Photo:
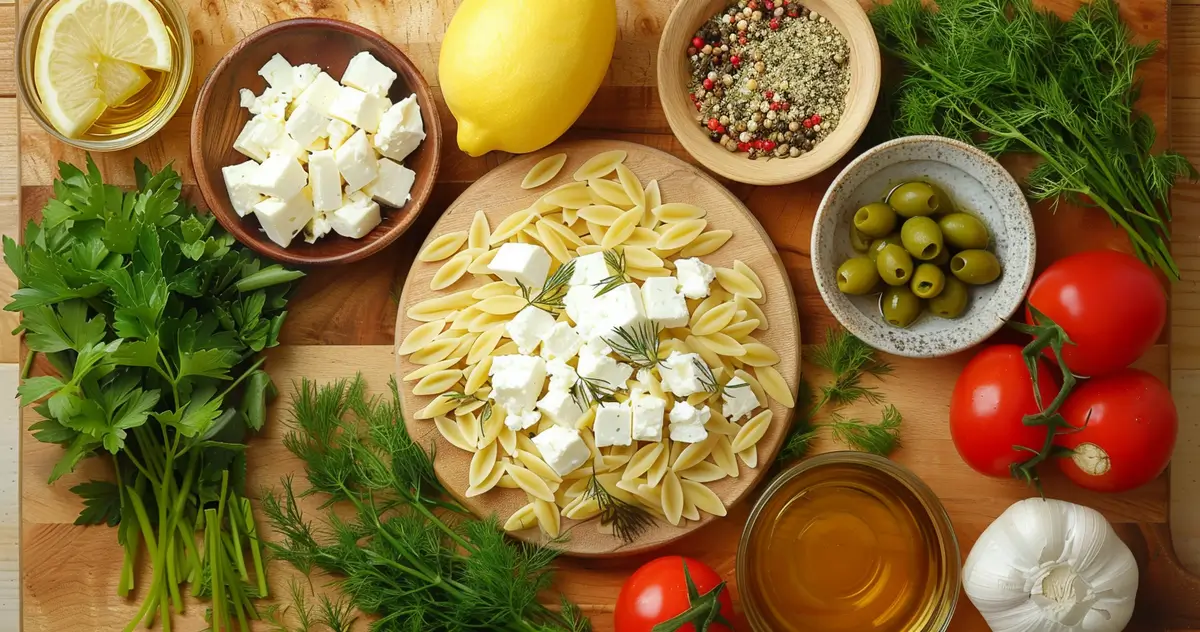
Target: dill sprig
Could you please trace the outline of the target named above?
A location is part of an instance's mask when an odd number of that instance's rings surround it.
[[[283,479],[279,488],[263,491],[263,509],[276,533],[269,545],[277,557],[306,573],[319,571],[332,577],[342,597],[312,606],[294,603],[310,619],[332,630],[349,630],[356,615],[368,615],[375,631],[480,629],[516,632],[582,632],[591,628],[575,608],[551,609],[538,600],[551,585],[556,549],[510,541],[494,518],[478,519],[449,495],[434,474],[432,458],[407,432],[400,410],[398,388],[393,378],[389,397],[370,397],[362,377],[321,386],[304,379],[292,398],[290,429],[283,441],[287,449],[302,461],[308,487],[301,492],[291,477]],[[300,496],[315,496],[322,500],[321,508],[310,516],[298,506]]]
[[[614,272],[610,275],[594,285],[594,287],[599,287],[594,296],[598,297],[619,287],[630,282],[627,272],[627,268],[625,255],[623,251],[609,250],[604,250],[603,256],[608,268]]]
[[[711,369],[707,364],[698,358],[694,358],[693,362],[700,374],[698,378],[704,390],[716,397],[721,396],[728,389],[740,388],[750,386],[747,382],[732,385],[727,382],[723,384],[720,383]]]
[[[894,368],[888,363],[875,357],[876,350],[847,331],[828,328],[824,344],[808,346],[810,363],[833,372],[834,379],[831,384],[820,387],[821,396],[814,408],[813,414],[827,403],[843,407],[861,399],[873,404],[882,403],[882,396],[876,387],[862,384],[864,374],[879,377],[890,374]]]
[[[585,411],[595,404],[614,401],[616,389],[605,380],[596,378],[590,378],[579,376],[571,388],[571,394],[574,401],[580,409]]]
[[[612,329],[615,339],[603,339],[605,343],[618,353],[623,356],[637,369],[650,369],[664,361],[660,357],[660,342],[659,335],[661,330],[656,322],[651,319],[628,327],[620,327]]]
[[[518,280],[517,282],[523,297],[528,304],[539,308],[552,314],[565,307],[565,298],[569,288],[568,284],[573,275],[574,261],[569,261],[558,268],[546,281],[536,295],[532,295],[531,289]]]
[[[856,418],[846,418],[836,413],[831,415],[830,421],[819,425],[829,427],[837,440],[857,450],[882,455],[887,455],[900,445],[899,427],[902,421],[902,416],[894,405],[887,405],[883,409],[881,421],[873,424]]]
[[[614,534],[627,544],[633,541],[647,529],[653,525],[653,517],[643,508],[624,501],[612,495],[598,479],[594,472],[590,479],[585,494],[596,501],[600,509],[599,518],[602,525],[612,525]]]

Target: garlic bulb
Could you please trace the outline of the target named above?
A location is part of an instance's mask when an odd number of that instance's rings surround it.
[[[968,556],[963,571],[964,590],[994,632],[1118,632],[1124,629],[1132,616],[1138,583],[1138,568],[1132,553],[1100,513],[1090,508],[1063,501],[1036,498],[1023,500],[1012,505],[983,532]]]

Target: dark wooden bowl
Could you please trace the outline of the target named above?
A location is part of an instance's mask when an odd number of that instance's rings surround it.
[[[199,188],[210,211],[235,238],[265,256],[294,265],[324,265],[354,262],[380,251],[406,231],[424,207],[435,182],[441,154],[441,130],[432,91],[413,63],[397,48],[380,35],[356,24],[330,19],[302,18],[278,22],[260,29],[235,45],[212,70],[200,91],[191,126],[191,157]],[[366,50],[398,74],[388,96],[394,102],[416,93],[427,137],[404,163],[416,173],[410,199],[402,208],[382,207],[383,222],[362,239],[350,239],[331,233],[311,245],[298,238],[286,250],[267,239],[253,216],[239,217],[230,205],[221,168],[248,160],[233,149],[233,142],[251,115],[239,105],[239,90],[244,87],[260,95],[267,83],[256,72],[277,52],[294,65],[312,63],[339,80],[352,56]]]

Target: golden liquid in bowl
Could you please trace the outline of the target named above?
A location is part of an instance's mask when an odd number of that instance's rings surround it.
[[[929,510],[918,494],[901,480],[877,468],[853,463],[827,463],[802,472],[784,483],[758,508],[744,552],[745,575],[738,571],[742,595],[751,603],[747,612],[756,630],[820,632],[848,631],[913,632],[940,630],[948,623],[958,589],[956,546],[952,555],[945,554],[945,540]]]

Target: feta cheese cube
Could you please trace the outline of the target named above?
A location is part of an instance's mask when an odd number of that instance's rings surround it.
[[[327,216],[333,231],[342,236],[357,239],[364,237],[381,222],[381,216],[378,204],[368,198],[361,197],[350,199],[340,208]]]
[[[326,214],[318,212],[304,229],[306,243],[314,243],[319,239],[327,234],[332,230],[332,226],[328,216]]]
[[[294,89],[296,76],[294,69],[288,61],[281,55],[277,53],[256,73],[264,78],[271,87],[282,92],[289,92]]]
[[[510,414],[534,409],[537,400],[542,391],[546,375],[545,361],[539,356],[514,355],[494,356],[489,372],[492,387],[491,398]]]
[[[617,446],[628,446],[632,444],[631,428],[632,424],[632,415],[629,403],[604,402],[599,405],[593,426],[596,447]]]
[[[505,425],[512,430],[517,431],[526,429],[534,425],[540,421],[541,413],[537,411],[529,410],[523,410],[514,412],[506,412],[505,420]]]
[[[686,259],[676,260],[675,265],[682,294],[689,299],[700,299],[709,296],[709,286],[715,278],[715,272],[713,268],[699,259],[694,257]]]
[[[532,441],[545,461],[558,475],[563,476],[579,468],[591,457],[591,451],[575,429],[555,425],[533,437]]]
[[[377,132],[373,139],[374,144],[381,154],[396,161],[402,161],[417,148],[426,137],[419,108],[415,95],[410,96],[395,104],[382,116]]]
[[[254,119],[250,119],[246,124],[235,140],[233,146],[235,150],[247,157],[260,162],[268,159],[268,151],[252,139],[257,123]]]
[[[577,371],[579,376],[592,380],[609,390],[626,390],[626,384],[633,371],[632,366],[617,361],[606,355],[593,354],[585,348],[579,357]]]
[[[285,127],[288,134],[303,146],[308,147],[319,138],[328,134],[328,127],[330,119],[322,115],[314,106],[307,102],[300,102],[287,121]]]
[[[583,346],[583,340],[569,324],[564,322],[555,322],[542,341],[541,355],[548,359],[555,359],[568,360],[574,357]]]
[[[358,191],[377,177],[379,171],[378,162],[374,151],[371,147],[364,131],[359,130],[334,150],[338,169],[346,183],[348,192]]]
[[[575,428],[578,421],[586,411],[579,407],[578,403],[569,391],[551,389],[537,403],[537,408],[548,418],[556,424],[568,428]]]
[[[600,337],[589,338],[580,351],[597,356],[607,356],[613,352],[612,348]]]
[[[748,417],[752,411],[760,406],[757,396],[746,381],[740,377],[735,376],[725,385],[722,394],[722,412],[729,421],[735,422],[744,417]]]
[[[632,327],[646,321],[646,316],[640,289],[635,283],[626,283],[596,298],[595,305],[601,310],[602,316],[598,324],[599,330],[594,332],[599,335],[611,336],[614,329]]]
[[[292,98],[288,93],[269,86],[260,96],[256,96],[248,108],[253,115],[260,115],[282,122],[285,117],[287,108]]]
[[[577,286],[581,285],[592,286],[600,283],[611,274],[605,260],[603,252],[596,252],[575,258],[572,277],[569,281],[569,286]]]
[[[660,442],[662,438],[663,421],[666,409],[666,401],[656,396],[648,394],[638,390],[631,394],[630,400],[632,413],[632,436],[633,440]]]
[[[307,174],[299,161],[292,157],[284,154],[277,153],[272,155],[260,165],[258,169],[251,177],[250,184],[254,189],[263,194],[285,200],[289,200],[297,196],[308,181]]]
[[[342,83],[365,92],[381,95],[386,95],[397,76],[396,72],[380,62],[366,50],[352,57],[342,77]]]
[[[331,116],[331,107],[337,99],[342,88],[339,83],[326,73],[321,72],[316,77],[300,94],[298,98],[299,102],[306,102],[313,106],[318,112],[327,117]]]
[[[416,176],[415,172],[387,158],[378,159],[378,176],[363,188],[363,192],[372,197],[379,203],[398,208],[403,206],[411,197],[410,192]]]
[[[345,122],[338,119],[331,119],[327,127],[328,145],[329,149],[336,149],[354,134],[354,128]]]
[[[652,277],[645,280],[641,287],[642,297],[646,317],[664,327],[671,328],[687,326],[690,316],[685,297],[677,291],[677,280],[673,277]]]
[[[385,97],[365,92],[351,87],[343,86],[339,90],[336,98],[329,108],[329,116],[340,119],[356,127],[373,134],[377,131],[381,119],[384,113],[392,105]]]
[[[707,406],[697,409],[686,401],[677,401],[672,408],[669,417],[670,421],[669,434],[672,441],[687,443],[695,443],[705,440],[708,435],[705,425],[712,414]]]
[[[320,67],[314,64],[309,64],[305,63],[294,67],[294,87],[293,96],[298,95],[305,89],[311,85],[321,73]]]
[[[496,275],[505,282],[515,286],[519,283],[532,290],[542,287],[548,275],[550,264],[550,257],[542,247],[532,244],[504,243],[488,266],[488,271]]]
[[[262,201],[263,197],[249,182],[260,165],[251,159],[239,164],[223,167],[222,172],[231,205],[237,214],[242,217],[253,211],[253,206]]]
[[[673,350],[660,369],[661,385],[677,397],[686,397],[705,390],[700,378],[701,372],[697,364],[703,362],[699,355],[694,353],[682,354]]]
[[[300,143],[286,134],[278,137],[269,150],[269,157],[282,156],[303,163],[307,161],[308,157],[308,152]]]
[[[549,375],[549,389],[559,391],[568,391],[575,385],[578,380],[578,376],[574,368],[567,364],[564,360],[558,359],[553,359],[546,362],[547,372]]]
[[[593,307],[596,301],[595,294],[596,289],[589,285],[578,285],[569,288],[564,300],[565,309],[570,319],[575,325],[577,333],[584,338],[590,338],[597,335],[597,331],[602,315]]]
[[[256,115],[252,120],[254,126],[250,134],[250,140],[259,146],[268,150],[276,144],[279,139],[285,136],[284,126],[282,121],[261,115]]]
[[[292,240],[308,223],[314,216],[315,212],[310,201],[303,195],[296,195],[288,200],[276,198],[269,198],[255,205],[254,212],[262,228],[270,240],[284,248],[288,247]]]
[[[530,304],[518,312],[505,326],[505,330],[510,338],[518,345],[519,352],[523,354],[531,354],[542,341],[544,336],[555,326],[555,317],[546,311]]]
[[[343,199],[341,185],[341,180],[333,150],[325,150],[312,153],[309,162],[309,178],[312,190],[314,207],[317,211],[335,211],[343,206]]]
[[[251,90],[244,88],[239,90],[239,106],[248,110],[253,107],[256,99],[256,97]]]

